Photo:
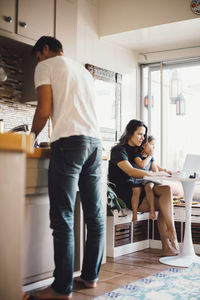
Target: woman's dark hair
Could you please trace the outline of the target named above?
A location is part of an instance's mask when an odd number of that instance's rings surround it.
[[[142,143],[142,144],[146,143],[147,139],[147,133],[148,129],[144,122],[140,120],[132,119],[127,125],[125,129],[125,130],[120,138],[118,143],[117,146],[121,146],[125,145],[137,129],[139,127],[143,127],[145,128],[145,132],[144,139]]]
[[[48,45],[49,49],[53,52],[63,52],[63,47],[60,41],[59,42],[56,38],[49,36],[42,36],[36,43],[33,47],[31,52],[32,56],[35,56],[36,52],[38,52],[39,51],[42,55],[43,53],[43,48],[46,46],[44,45]]]

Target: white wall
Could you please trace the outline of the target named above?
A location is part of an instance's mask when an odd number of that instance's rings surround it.
[[[198,18],[198,16],[192,13],[190,9],[191,0],[98,0],[99,8],[99,13],[100,21],[99,32],[100,36],[108,35],[116,33],[124,32],[140,28],[142,28],[175,22],[196,18]]]
[[[127,122],[131,119],[136,117],[136,68],[137,64],[135,55],[132,51],[118,46],[114,44],[99,39],[98,34],[98,8],[96,2],[91,0],[78,0],[77,29],[77,60],[83,64],[87,63],[116,72],[121,73],[123,78],[122,83],[122,130]]]

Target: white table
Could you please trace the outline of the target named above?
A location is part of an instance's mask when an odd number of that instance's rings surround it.
[[[192,263],[200,263],[200,257],[196,255],[194,249],[192,240],[191,227],[191,207],[194,190],[196,182],[200,182],[200,178],[187,178],[177,177],[157,176],[155,177],[144,177],[144,179],[161,181],[163,180],[176,181],[180,181],[182,184],[184,192],[185,206],[186,213],[185,216],[185,231],[183,244],[179,255],[175,256],[169,256],[160,258],[159,261],[162,263],[173,266],[185,267],[189,267]]]

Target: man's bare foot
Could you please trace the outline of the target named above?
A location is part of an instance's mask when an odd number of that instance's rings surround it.
[[[87,281],[83,279],[79,276],[80,277],[75,277],[74,280],[76,283],[80,283],[84,285],[85,287],[90,288],[95,288],[97,285],[97,281]]]
[[[62,294],[58,293],[50,286],[38,292],[31,294],[29,298],[31,300],[48,300],[46,299],[51,300],[49,299],[55,300],[70,299],[72,297],[72,293],[71,293],[67,295]]]
[[[137,212],[135,213],[133,213],[132,219],[132,223],[133,222],[137,221]]]

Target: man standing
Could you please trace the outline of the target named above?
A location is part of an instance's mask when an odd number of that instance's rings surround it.
[[[104,221],[101,200],[101,171],[102,149],[94,106],[95,96],[93,79],[90,73],[82,66],[63,55],[62,44],[54,37],[43,36],[37,41],[32,50],[32,54],[36,57],[38,63],[35,70],[35,84],[38,96],[38,103],[33,120],[32,131],[37,136],[43,128],[51,115],[52,123],[51,150],[48,178],[50,205],[50,226],[53,230],[55,268],[54,273],[54,281],[51,286],[40,292],[32,294],[30,299],[68,299],[72,296],[74,259],[74,213],[76,194],[79,187],[85,222],[87,226],[87,237],[81,275],[79,279],[87,287],[95,287],[97,281],[103,254],[104,242]]]

